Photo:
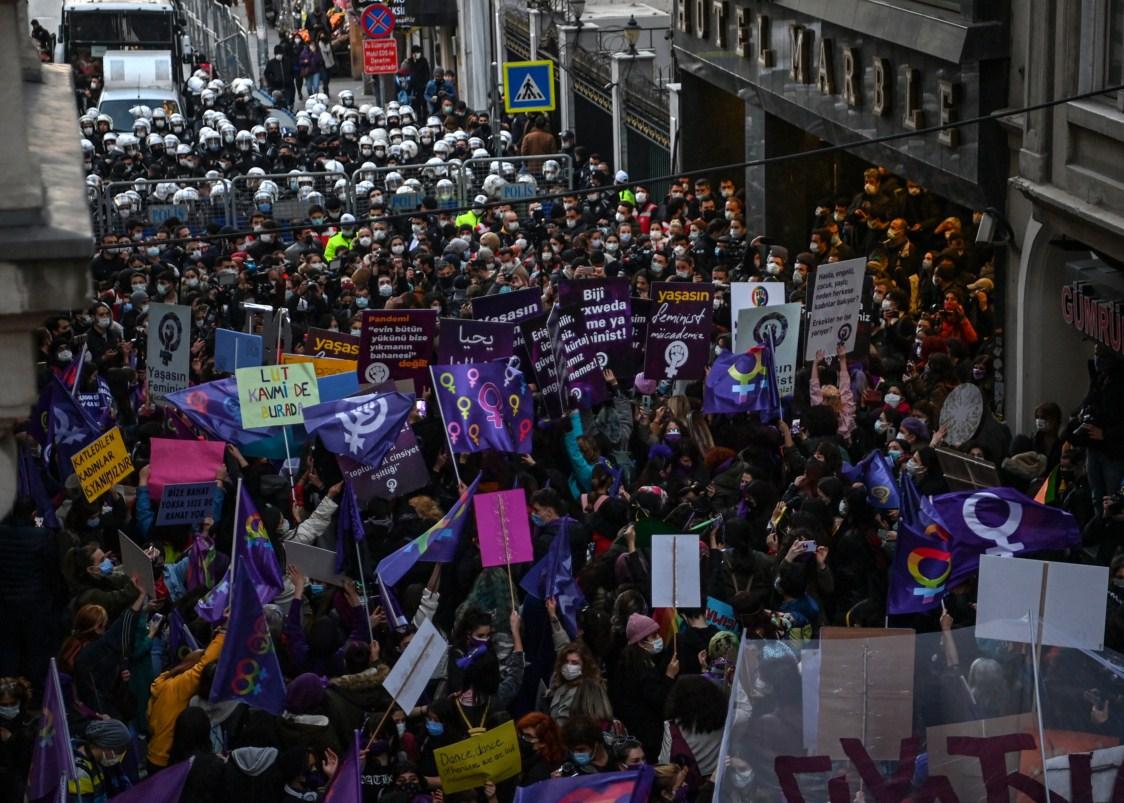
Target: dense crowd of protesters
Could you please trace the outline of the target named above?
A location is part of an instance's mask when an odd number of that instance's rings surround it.
[[[537,189],[565,197],[501,206],[485,193],[467,209],[445,210],[429,197],[413,215],[389,215],[390,186],[364,186],[362,211],[335,194],[264,185],[244,228],[201,228],[175,218],[155,227],[143,217],[148,194],[115,198],[121,232],[102,235],[90,267],[97,295],[88,307],[52,316],[36,333],[41,388],[61,379],[105,427],[120,425],[137,473],[93,502],[29,428],[20,445],[42,478],[58,527],[23,492],[0,532],[0,800],[22,800],[49,658],[58,659],[80,778],[68,790],[69,800],[100,801],[189,756],[195,759],[182,800],[318,800],[359,728],[365,731],[362,779],[365,801],[511,800],[515,788],[546,779],[657,765],[652,801],[706,801],[718,763],[739,636],[708,621],[705,608],[679,609],[675,626],[651,607],[650,519],[681,533],[700,521],[703,597],[727,603],[749,639],[813,640],[825,624],[883,627],[898,511],[873,508],[865,488],[842,477],[842,468],[877,450],[925,496],[949,491],[938,456],[942,404],[955,387],[971,382],[992,405],[1002,356],[993,253],[974,241],[980,214],[947,205],[916,182],[872,166],[853,195],[824,193],[805,242],[779,244],[747,227],[744,195],[732,179],[679,178],[662,191],[634,181],[538,118],[497,121],[466,107],[438,69],[385,108],[358,105],[346,89],[333,104],[313,79],[318,49],[310,41],[276,82],[291,103],[302,76],[310,98],[290,131],[251,98],[249,82],[205,82],[187,118],[140,111],[132,132],[114,134],[96,115],[81,120],[89,182],[149,180],[143,191],[192,206],[209,200],[176,179],[314,171],[429,163],[435,180],[458,158],[566,153],[574,159],[574,187],[544,180]],[[802,303],[819,266],[856,257],[866,258],[872,321],[861,349],[803,367],[780,420],[702,414],[702,386],[606,373],[611,401],[552,422],[540,408],[531,455],[450,456],[436,404],[410,418],[432,478],[427,488],[364,508],[364,566],[348,565],[359,585],[323,586],[289,566],[284,592],[264,607],[287,683],[281,716],[208,697],[224,634],[197,617],[195,604],[208,589],[206,565],[231,553],[234,480],[249,490],[280,560],[290,540],[334,548],[343,474],[311,440],[300,456],[294,493],[276,463],[227,448],[213,520],[199,528],[156,525],[148,488],[150,440],[170,432],[165,408],[147,398],[145,378],[150,303],[174,303],[191,308],[191,383],[215,380],[215,330],[244,328],[247,302],[286,308],[297,352],[309,327],[359,335],[365,310],[434,308],[443,316],[469,316],[472,299],[534,287],[549,308],[561,282],[626,275],[637,298],[649,298],[655,281],[714,284],[714,351],[731,349],[731,282],[782,282],[788,300]],[[1112,566],[1107,646],[1124,650],[1123,580],[1124,366],[1100,345],[1091,359],[1088,397],[1073,411],[1043,398],[1029,430],[992,417],[959,450],[995,465],[1003,482],[1033,495],[1049,477],[1052,503],[1072,512],[1084,529],[1085,547],[1066,558]],[[409,626],[397,627],[365,592],[375,562],[432,527],[478,475],[481,490],[526,489],[536,560],[563,538],[586,603],[568,633],[551,598],[543,604],[520,591],[513,611],[505,575],[481,568],[479,552],[465,536],[455,562],[417,567],[396,586]],[[443,795],[434,751],[511,718],[519,731],[523,770],[516,780]],[[399,711],[380,684],[426,618],[449,638],[449,652],[416,709]],[[950,590],[944,613],[889,619],[922,632],[973,625],[972,581]],[[120,532],[150,548],[157,592],[152,600],[119,568]],[[283,196],[301,199],[305,217],[278,221],[271,209]],[[173,613],[201,648],[171,651]],[[775,800],[775,789],[747,781],[741,800]],[[390,707],[386,728],[371,734]]]

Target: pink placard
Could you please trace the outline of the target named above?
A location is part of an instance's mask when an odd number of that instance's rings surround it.
[[[148,484],[150,496],[158,499],[161,495],[165,484],[210,482],[215,480],[217,470],[222,462],[226,443],[219,441],[182,440],[153,438],[151,442],[151,471]]]
[[[473,503],[483,567],[489,567],[530,562],[534,560],[525,494],[520,488],[514,490],[475,495]]]

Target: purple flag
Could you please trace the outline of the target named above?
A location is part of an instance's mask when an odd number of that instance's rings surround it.
[[[710,350],[710,340],[713,321],[713,285],[704,283],[668,282],[655,282],[652,286],[643,374],[649,379],[697,380],[703,378]]]
[[[552,541],[546,555],[532,566],[520,582],[520,586],[530,595],[544,601],[552,597],[556,599],[558,616],[572,639],[577,636],[577,614],[585,604],[585,599],[580,587],[572,575],[572,552],[566,530],[569,519],[564,517],[561,530]]]
[[[891,614],[925,613],[936,609],[947,591],[949,578],[952,571],[952,557],[946,533],[920,512],[914,517],[902,516],[899,521],[896,549],[889,573],[887,611]]]
[[[67,717],[56,662],[51,658],[41,713],[34,743],[28,782],[27,799],[33,800],[51,796],[59,790],[60,782],[77,779],[77,772],[71,747]]]
[[[195,427],[212,438],[233,443],[247,456],[264,457],[279,459],[285,456],[285,427],[266,427],[246,430],[242,428],[241,411],[235,378],[225,378],[164,395],[164,400],[179,410]],[[299,427],[288,427],[287,437],[290,450],[297,451],[305,438],[305,431]],[[324,398],[324,390],[321,386],[321,398]]]
[[[781,411],[779,392],[770,349],[758,346],[739,354],[726,352],[716,358],[705,379],[703,411],[707,413],[742,413],[757,412],[763,421],[768,422],[780,417]]]
[[[394,445],[413,408],[413,398],[407,394],[395,392],[363,395],[315,405],[305,409],[305,427],[309,433],[315,433],[329,452],[348,457],[356,462],[376,468]]]
[[[68,476],[74,471],[70,458],[103,432],[97,424],[82,407],[78,405],[58,378],[52,376],[41,397],[40,402],[32,417],[38,421],[37,428],[43,432],[44,461],[50,456],[58,467],[60,478]]]
[[[281,713],[284,706],[285,685],[272,639],[262,611],[262,606],[251,582],[247,562],[240,557],[234,568],[237,578],[230,593],[230,615],[227,632],[218,661],[210,695],[210,702],[233,700],[266,710],[276,715]]]
[[[435,395],[440,406],[449,442],[454,453],[471,453],[493,449],[500,452],[527,454],[531,449],[533,427],[533,401],[521,371],[501,361],[496,362],[458,365],[434,365]]]
[[[163,803],[178,803],[182,793],[194,759],[190,758],[147,777],[143,782],[112,798],[115,803],[152,803],[156,801]]]
[[[464,491],[450,510],[434,525],[424,533],[381,560],[376,569],[379,578],[388,586],[396,585],[420,559],[429,562],[449,562],[454,559],[461,532],[468,518],[466,514],[475,494],[480,479],[480,474]]]
[[[359,730],[355,730],[353,737],[353,742],[345,757],[338,766],[334,777],[322,800],[322,803],[360,803],[364,799],[361,785],[362,777],[359,757],[361,750]]]
[[[234,555],[231,562],[250,583],[256,591],[260,603],[264,604],[276,598],[285,588],[280,564],[261,517],[247,491],[244,487],[240,487],[238,504],[234,525]],[[222,579],[209,593],[196,603],[196,612],[204,620],[214,624],[221,620],[230,600],[231,572],[229,568]]]
[[[365,533],[363,525],[361,508],[357,499],[354,487],[351,482],[345,479],[343,485],[337,516],[336,560],[336,572],[343,572],[348,552],[357,544],[363,542]]]
[[[626,276],[596,279],[562,280],[558,288],[558,303],[565,308],[576,306],[581,309],[589,336],[595,347],[599,364],[612,369],[623,378],[635,373],[631,340],[631,311],[630,282]]]
[[[869,504],[878,509],[898,509],[901,505],[901,496],[886,457],[878,450],[869,453],[858,463],[853,466],[845,466],[840,473],[851,482],[860,482],[867,487]]]
[[[174,608],[168,618],[168,646],[169,666],[175,665],[191,652],[199,649],[199,644],[191,632],[187,627],[178,609]]]
[[[33,500],[38,514],[42,521],[42,526],[51,529],[60,529],[61,525],[56,515],[55,509],[43,483],[41,463],[32,455],[27,447],[19,446],[17,483],[18,493]]]
[[[508,358],[513,354],[514,340],[516,328],[514,324],[508,323],[455,318],[441,318],[439,324],[439,335],[437,355],[437,362],[445,364],[479,363]]]
[[[576,776],[541,781],[526,787],[517,787],[513,803],[576,803],[580,801],[596,801],[600,803],[647,803],[654,780],[654,769],[648,764],[637,770]]]
[[[951,493],[927,498],[922,501],[922,512],[943,528],[952,546],[952,573],[948,584],[955,585],[964,578],[976,572],[980,555],[1021,556],[1046,550],[1063,549],[1081,545],[1081,531],[1074,517],[1067,512],[1038,503],[1011,488],[998,487],[989,489]]]

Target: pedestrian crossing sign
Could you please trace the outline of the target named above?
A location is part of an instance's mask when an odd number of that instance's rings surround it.
[[[554,86],[554,63],[548,59],[539,61],[509,62],[503,63],[504,85],[504,108],[507,113],[512,114],[527,112],[553,111],[557,107]]]

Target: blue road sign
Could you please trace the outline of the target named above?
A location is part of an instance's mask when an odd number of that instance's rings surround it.
[[[554,86],[554,66],[552,61],[507,62],[503,63],[504,85],[504,101],[505,111],[510,114],[526,112],[552,111],[557,107]]]
[[[395,16],[389,7],[381,3],[377,3],[364,8],[361,18],[361,27],[368,38],[377,39],[385,38],[391,35],[395,27]]]

